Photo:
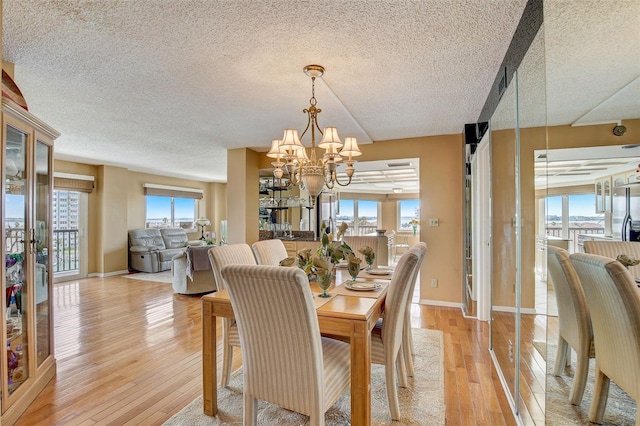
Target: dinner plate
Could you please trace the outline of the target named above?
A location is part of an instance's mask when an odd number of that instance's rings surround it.
[[[336,268],[341,269],[346,269],[348,265],[348,262],[341,262],[337,264],[336,263]]]
[[[374,282],[356,281],[354,282],[350,281],[345,282],[345,287],[350,290],[359,291],[370,291],[379,289],[382,284]]]
[[[370,270],[365,272],[371,275],[391,275],[393,271],[389,269],[372,269]]]

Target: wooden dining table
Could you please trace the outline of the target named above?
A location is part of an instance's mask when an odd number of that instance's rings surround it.
[[[371,425],[371,332],[376,322],[383,313],[388,284],[384,279],[376,280],[384,284],[378,292],[347,291],[343,284],[349,277],[346,271],[337,270],[335,281],[328,291],[332,296],[327,302],[323,301],[317,309],[319,326],[321,334],[348,337],[351,348],[351,425]],[[235,318],[229,296],[225,289],[202,297],[202,329],[203,337],[202,346],[204,414],[214,417],[218,412],[217,402],[217,357],[216,353],[217,331],[217,321],[218,317]],[[321,291],[315,283],[310,283],[315,299]]]

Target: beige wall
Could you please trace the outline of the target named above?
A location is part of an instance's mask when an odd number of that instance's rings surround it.
[[[546,191],[536,191],[534,184],[534,150],[545,150],[547,142],[549,149],[571,148],[636,144],[640,143],[640,119],[622,121],[628,130],[621,138],[612,134],[613,124],[574,127],[569,125],[544,128],[529,128],[521,129],[521,191],[523,227],[522,232],[522,308],[531,308],[535,307],[535,277],[534,273],[535,253],[535,240],[537,217],[536,199],[545,195]],[[512,225],[512,219],[515,215],[515,183],[514,168],[515,150],[513,130],[492,132],[492,147],[493,245],[493,305],[514,307],[515,303],[515,229]]]
[[[463,252],[462,217],[464,144],[461,134],[382,141],[359,146],[364,154],[357,160],[368,161],[419,157],[421,218],[420,239],[428,244],[428,253],[420,275],[420,298],[426,301],[430,300],[454,303],[461,303],[462,294]],[[383,204],[383,224],[388,230],[395,229],[395,201],[390,201]],[[258,168],[266,169],[270,167],[270,160],[262,153],[258,162]],[[248,223],[257,222],[258,206],[253,210],[246,213],[251,216]],[[439,218],[439,227],[423,226],[428,222],[428,218]],[[432,278],[438,279],[438,287],[432,288],[429,284]],[[254,236],[250,234],[249,239],[257,239],[257,230]],[[390,214],[393,220],[387,219],[386,214]],[[230,224],[235,218],[229,217]],[[236,223],[240,228],[244,224]],[[403,194],[409,198],[411,194]],[[235,165],[241,165],[239,160]],[[356,176],[358,167],[356,162]]]
[[[220,220],[226,219],[226,184],[201,182],[130,171],[123,168],[108,166],[98,166],[61,160],[54,160],[54,171],[59,172],[95,176],[95,189],[88,197],[88,274],[105,274],[126,270],[128,266],[128,253],[127,230],[145,227],[146,203],[142,184],[146,183],[202,189],[205,197],[198,204],[198,215],[209,218],[213,225],[204,230],[215,230],[218,234]],[[198,239],[197,231],[189,235],[191,239]]]

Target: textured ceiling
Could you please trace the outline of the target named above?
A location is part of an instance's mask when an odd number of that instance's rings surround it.
[[[307,121],[302,113],[310,98],[310,81],[301,71],[306,64],[319,63],[328,71],[316,86],[321,126],[337,126],[342,137],[355,135],[360,142],[462,132],[463,125],[477,120],[527,0],[307,1],[117,1],[3,0],[3,57],[15,65],[15,78],[33,113],[62,133],[56,144],[56,157],[96,164],[120,165],[129,169],[206,181],[227,181],[226,148],[248,147],[263,150],[288,127],[303,129]],[[599,121],[602,116],[613,115],[618,119],[640,117],[637,77],[640,73],[640,2],[636,0],[545,0],[545,16],[544,55],[529,58],[534,65],[546,60],[548,124],[567,124],[580,120]],[[528,122],[532,125],[546,118],[531,116]]]
[[[246,146],[267,150],[272,139],[281,137],[284,127],[303,129],[307,121],[302,113],[310,98],[310,80],[301,71],[306,64],[319,63],[328,70],[316,88],[321,126],[336,125],[342,137],[355,135],[360,142],[461,132],[465,123],[475,122],[524,8],[525,0],[509,1],[423,1],[280,1],[258,2],[234,1],[66,1],[4,0],[3,5],[3,59],[15,64],[15,78],[33,113],[62,133],[56,144],[56,157],[95,163],[118,164],[132,169],[210,181],[226,181],[226,149]]]

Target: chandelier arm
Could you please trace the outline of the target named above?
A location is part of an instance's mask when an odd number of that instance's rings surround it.
[[[352,177],[349,177],[347,182],[345,183],[341,183],[338,179],[336,174],[334,177],[334,181],[339,185],[345,187],[343,186],[348,186],[351,182],[352,181]]]

